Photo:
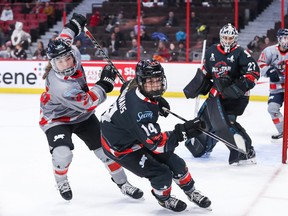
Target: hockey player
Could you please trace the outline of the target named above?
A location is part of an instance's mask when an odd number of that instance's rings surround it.
[[[107,157],[103,152],[100,136],[100,126],[99,121],[95,115],[95,108],[106,100],[107,94],[112,91],[114,86],[115,74],[109,65],[106,65],[102,71],[100,79],[89,91],[81,61],[80,51],[75,46],[71,46],[74,37],[80,34],[86,22],[86,17],[74,13],[72,18],[62,31],[60,37],[48,44],[47,55],[49,61],[44,78],[46,79],[46,91],[42,93],[40,106],[41,110],[40,115],[40,127],[46,134],[49,145],[55,177],[60,194],[66,200],[72,200],[72,192],[67,177],[67,172],[73,156],[72,151],[74,147],[72,140],[72,134],[76,134],[98,158],[102,161],[112,177],[112,179],[119,187],[123,193],[133,198],[137,199],[143,196],[143,192],[139,189],[133,186],[127,181],[127,177],[122,167],[117,163]]]
[[[136,66],[136,78],[129,82],[116,101],[101,117],[101,126],[102,144],[105,152],[109,157],[140,177],[148,178],[152,186],[152,193],[162,207],[178,212],[185,210],[186,203],[170,195],[172,180],[181,188],[188,197],[188,199],[203,208],[207,208],[211,205],[211,201],[199,191],[195,189],[194,182],[184,160],[174,153],[174,149],[178,146],[178,142],[183,141],[185,136],[190,137],[200,133],[196,130],[201,126],[201,122],[198,118],[182,124],[177,124],[174,130],[170,131],[162,132],[160,126],[157,122],[159,115],[168,116],[162,109],[162,107],[169,108],[169,104],[162,96],[166,89],[166,79],[163,68],[158,61],[151,59],[139,61]]]
[[[209,96],[202,106],[197,116],[206,123],[206,129],[233,144],[234,144],[236,149],[241,149],[248,154],[241,153],[234,149],[230,148],[229,164],[256,163],[254,150],[251,139],[242,126],[236,121],[238,116],[242,115],[249,101],[249,90],[253,88],[260,75],[259,68],[256,62],[246,50],[237,45],[238,36],[238,32],[233,25],[227,24],[221,28],[219,35],[221,43],[212,45],[206,52],[203,68],[198,70],[195,76],[189,84],[184,88],[184,92],[187,98],[192,98],[196,97],[200,94],[204,95],[209,92]],[[185,143],[187,147],[195,157],[200,157],[206,153],[210,153],[217,142],[204,134],[202,134],[194,139]]]
[[[263,50],[258,60],[258,64],[260,68],[261,74],[262,76],[270,78],[270,91],[268,103],[268,112],[271,116],[273,122],[279,134],[272,135],[272,140],[278,140],[283,138],[283,116],[279,109],[283,106],[284,98],[284,94],[285,72],[286,68],[285,67],[285,63],[288,59],[288,29],[278,29],[277,36],[278,44],[267,47]]]

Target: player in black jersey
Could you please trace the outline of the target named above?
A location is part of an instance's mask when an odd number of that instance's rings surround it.
[[[184,88],[184,92],[187,98],[192,98],[209,93],[208,99],[204,103],[198,113],[198,117],[206,123],[206,129],[224,139],[235,145],[235,147],[244,150],[247,154],[240,153],[240,152],[230,148],[229,164],[237,164],[256,163],[255,157],[256,155],[252,145],[252,142],[245,130],[236,120],[238,116],[242,115],[249,102],[249,90],[253,88],[260,75],[260,71],[256,62],[249,53],[237,44],[238,36],[238,32],[233,25],[227,24],[221,28],[219,35],[221,43],[212,45],[205,53],[205,60],[202,69],[198,69],[197,73],[190,83]],[[200,157],[205,154],[211,152],[217,142],[206,135],[202,134],[194,139],[186,141],[186,145],[195,157]]]
[[[170,196],[172,180],[183,190],[188,197],[188,199],[203,208],[207,208],[211,205],[211,201],[199,191],[195,190],[194,181],[186,165],[184,160],[174,153],[174,149],[178,146],[178,142],[183,141],[185,136],[190,138],[200,133],[197,128],[201,127],[201,121],[198,119],[191,120],[183,124],[177,124],[172,131],[161,132],[160,126],[157,122],[159,115],[167,116],[162,107],[170,108],[168,103],[162,96],[166,89],[166,79],[163,68],[159,62],[153,59],[141,60],[136,66],[136,78],[129,82],[123,90],[118,98],[102,116],[101,121],[102,143],[104,151],[108,156],[138,176],[148,178],[152,186],[152,193],[156,198],[162,207],[178,212],[185,210],[186,203],[174,197]]]

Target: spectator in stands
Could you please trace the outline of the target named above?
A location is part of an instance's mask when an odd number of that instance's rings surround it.
[[[178,42],[178,48],[176,50],[178,54],[178,60],[184,61],[186,58],[186,50],[184,44],[184,43],[185,42],[182,41]]]
[[[149,35],[147,33],[145,29],[141,29],[140,32],[140,37],[141,41],[150,41],[151,39]]]
[[[37,48],[32,57],[32,59],[39,60],[46,60],[46,50],[44,49],[44,45],[42,41],[38,41],[37,44]]]
[[[259,52],[260,50],[261,41],[259,36],[257,35],[256,35],[253,40],[248,43],[247,48],[253,52]]]
[[[93,28],[94,27],[100,25],[101,21],[100,12],[98,11],[94,11],[96,12],[92,14],[89,21],[89,26]]]
[[[22,60],[26,60],[27,58],[27,54],[23,48],[22,44],[20,43],[18,44],[17,44],[13,50],[12,49],[11,55],[13,59]]]
[[[55,12],[54,8],[49,2],[45,2],[45,6],[43,10],[43,13],[47,15],[47,20],[48,28],[51,28],[53,26],[55,18]]]
[[[155,59],[161,62],[168,62],[170,60],[171,56],[170,52],[169,51],[166,46],[165,42],[160,40],[158,44],[158,47],[153,57]]]
[[[164,26],[168,27],[177,26],[179,25],[178,19],[176,18],[174,13],[175,12],[171,11],[168,13],[168,17],[165,19]]]
[[[5,5],[2,11],[0,20],[5,21],[9,20],[13,20],[13,12],[9,3],[5,4]]]
[[[126,56],[129,59],[136,59],[138,52],[138,43],[136,39],[132,39],[132,45],[131,49],[127,51]],[[142,46],[140,44],[140,53],[143,53],[144,50]]]
[[[191,14],[190,21],[190,25],[191,31],[193,34],[197,34],[198,29],[201,25],[201,22],[199,17],[197,16],[195,11],[192,11]]]
[[[118,51],[119,53],[119,49],[120,45],[118,41],[116,39],[116,33],[114,32],[112,32],[109,39],[107,41],[107,45],[109,49],[109,54],[112,56],[117,56],[119,55]]]
[[[113,15],[108,16],[108,23],[105,29],[106,32],[111,33],[117,21],[117,18],[115,14],[111,14]]]
[[[138,34],[138,21],[136,18],[136,25],[134,25],[134,31],[136,37]],[[141,31],[141,30],[145,30],[146,27],[143,22],[141,18],[140,20],[140,33]]]
[[[23,23],[17,21],[15,25],[15,28],[11,36],[11,41],[13,46],[15,46],[19,44],[21,44],[21,48],[28,49],[29,46],[31,42],[31,35],[23,30]]]
[[[81,55],[86,54],[86,50],[82,45],[82,43],[80,39],[76,39],[74,43],[74,44],[78,49]]]
[[[116,35],[116,40],[119,44],[120,47],[125,47],[126,45],[126,41],[125,36],[121,30],[119,25],[116,25],[114,29],[115,37]]]
[[[31,10],[32,10],[31,3],[30,2],[26,2],[22,7],[22,13],[25,14],[30,14]]]
[[[170,43],[169,48],[170,57],[169,62],[173,62],[178,61],[178,51],[177,53],[175,45],[174,43]]]
[[[35,4],[35,5],[32,9],[30,13],[33,14],[39,14],[43,13],[44,8],[43,7],[41,3],[41,2],[36,1]]]
[[[91,41],[88,37],[84,32],[81,32],[80,35],[76,36],[74,39],[74,41],[80,40],[81,46],[80,50],[79,48],[81,54],[87,54],[87,49],[92,48],[94,47],[93,43]]]
[[[260,46],[260,51],[264,50],[265,48],[271,45],[271,43],[269,37],[265,36],[267,37],[264,37],[264,41]]]
[[[9,42],[2,44],[0,52],[0,58],[4,58],[6,59],[11,58],[11,46],[9,46]]]

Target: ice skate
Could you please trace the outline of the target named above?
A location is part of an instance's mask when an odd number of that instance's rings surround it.
[[[192,202],[193,202],[198,206],[202,208],[204,208],[210,210],[212,209],[208,207],[212,206],[211,205],[211,202],[208,197],[204,196],[201,192],[197,190],[193,190],[192,192],[188,193],[185,194],[187,195],[189,200]]]
[[[258,163],[256,161],[256,154],[254,148],[251,148],[247,154],[248,155],[242,154],[241,155],[239,159],[238,165],[247,165],[254,164]]]
[[[132,185],[127,181],[126,183],[122,184],[117,184],[119,188],[120,188],[122,193],[125,195],[127,195],[133,198],[134,199],[140,199],[143,195],[143,191],[136,187]]]
[[[185,210],[187,206],[186,203],[174,197],[169,196],[169,197],[162,199],[153,192],[153,190],[152,189],[152,193],[158,201],[159,204],[163,207],[176,212],[180,212]]]
[[[65,180],[57,183],[57,187],[59,191],[61,196],[62,196],[62,198],[68,201],[72,199],[72,191],[70,186],[68,180]]]
[[[278,134],[276,134],[271,136],[271,142],[274,143],[282,143],[283,139],[283,132],[282,132]]]

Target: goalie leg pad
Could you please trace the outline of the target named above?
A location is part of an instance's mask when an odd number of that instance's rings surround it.
[[[212,127],[215,129],[215,134],[225,140],[232,144],[237,148],[242,150],[246,152],[246,145],[243,145],[243,139],[242,141],[238,139],[238,135],[236,141],[234,138],[235,133],[239,134],[238,129],[237,131],[230,122],[230,121],[227,114],[223,108],[220,100],[219,97],[212,97],[214,98],[209,98],[205,101],[207,101],[207,113],[209,114],[209,118],[211,122]],[[239,152],[227,146],[230,151],[229,164],[236,162],[239,160]]]
[[[198,68],[196,74],[193,79],[189,82],[183,90],[184,93],[187,99],[192,98],[194,98],[201,94],[204,95],[206,95],[210,90],[213,84],[210,80],[206,78],[203,72],[200,68]]]
[[[203,133],[198,136],[189,140],[188,139],[185,143],[186,148],[191,152],[194,157],[200,157],[204,155],[205,153],[210,152],[212,151],[217,142],[217,141],[213,139],[205,134],[204,135]],[[204,103],[200,109],[198,116],[201,120],[201,121],[205,122],[205,130],[211,132],[213,132],[213,129],[210,122],[207,111],[207,106],[205,102]]]

